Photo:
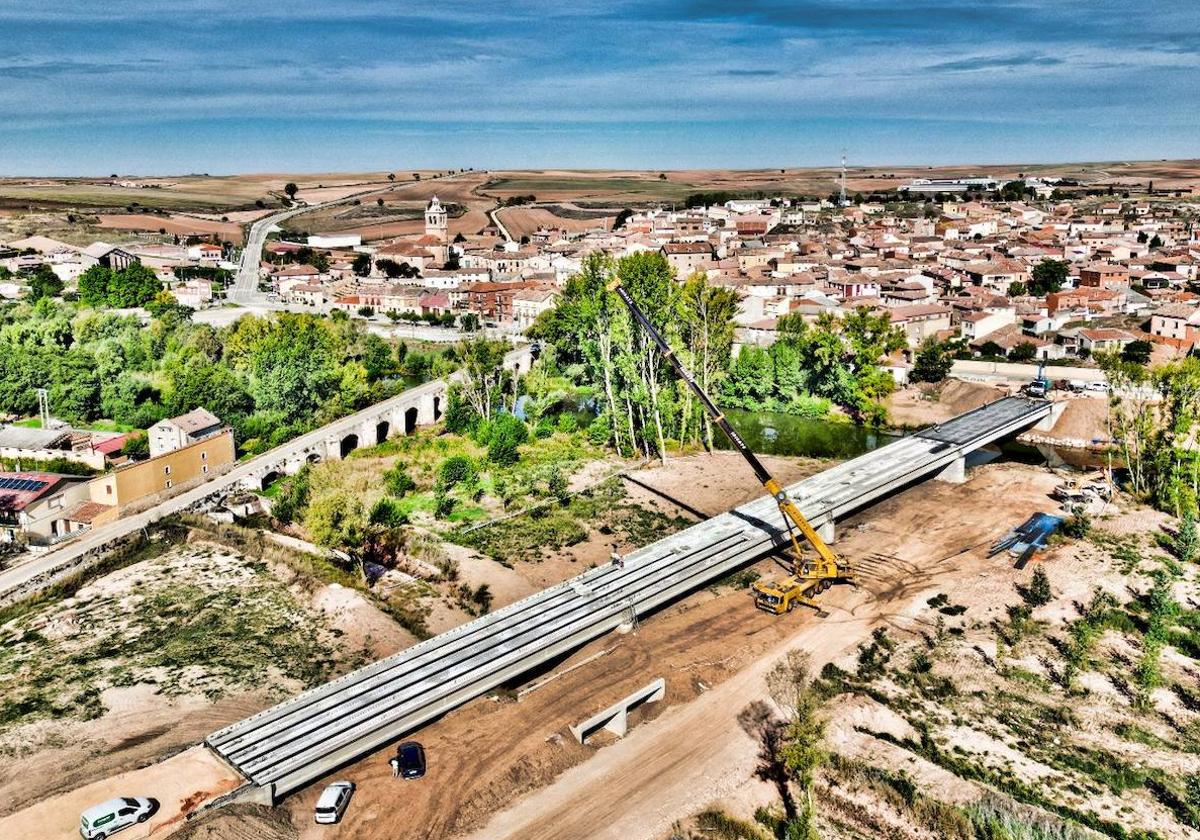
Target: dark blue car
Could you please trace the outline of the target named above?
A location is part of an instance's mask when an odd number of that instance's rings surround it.
[[[399,775],[405,779],[421,778],[426,773],[426,760],[424,748],[419,742],[409,741],[400,744],[397,751],[397,758],[399,765]]]

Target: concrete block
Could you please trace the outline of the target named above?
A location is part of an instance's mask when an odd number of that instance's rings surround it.
[[[965,482],[966,478],[966,461],[965,456],[960,456],[951,462],[934,476],[935,480],[951,483],[960,484]]]
[[[665,693],[665,680],[659,677],[648,685],[583,721],[569,727],[573,735],[583,745],[589,735],[602,729],[621,737],[626,734],[628,726],[628,714],[630,709],[644,703],[661,701]]]
[[[1064,412],[1068,404],[1067,400],[1061,400],[1051,403],[1050,413],[1041,419],[1033,428],[1042,431],[1049,431],[1053,429]]]
[[[825,543],[830,544],[834,543],[836,539],[836,529],[834,521],[831,520],[816,528],[818,534]]]

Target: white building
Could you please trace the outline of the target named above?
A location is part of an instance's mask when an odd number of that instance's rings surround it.
[[[150,456],[155,457],[176,450],[222,431],[224,427],[220,419],[205,409],[199,408],[174,418],[165,419],[151,426],[148,432]]]

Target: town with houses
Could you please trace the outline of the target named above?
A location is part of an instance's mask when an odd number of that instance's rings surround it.
[[[995,178],[915,180],[888,202],[742,198],[684,210],[650,207],[623,212],[619,226],[572,232],[543,228],[517,242],[494,223],[474,235],[448,236],[447,214],[436,196],[427,204],[423,234],[363,243],[361,236],[315,235],[298,242],[279,235],[266,243],[260,268],[261,299],[274,308],[320,312],[338,311],[382,323],[423,320],[452,327],[470,314],[485,328],[520,335],[556,303],[560,291],[588,253],[599,251],[618,256],[644,251],[660,251],[681,279],[698,272],[740,294],[738,344],[770,345],[778,317],[796,312],[813,319],[823,313],[842,314],[860,307],[886,312],[916,346],[927,337],[958,340],[973,354],[1050,361],[1086,359],[1093,352],[1143,340],[1186,352],[1200,333],[1196,285],[1200,243],[1190,204],[1180,195],[1051,198],[1054,185],[1030,181],[1024,200],[999,200]],[[136,261],[153,268],[177,304],[199,311],[227,304],[225,287],[237,266],[232,247],[206,242],[112,246],[101,242],[82,248],[36,236],[0,244],[0,263],[14,275],[0,287],[0,295],[13,300],[24,293],[20,279],[46,263],[68,287],[92,264],[120,269]],[[1067,269],[1057,287],[1039,294],[1032,272],[1043,261],[1062,261]],[[195,278],[197,267],[212,270],[211,279]]]
[[[1163,553],[1196,559],[1186,547],[1195,479],[1185,444],[1158,495],[1134,491],[1112,460],[1142,457],[1115,430],[1133,391],[1108,382],[1105,364],[1128,364],[1144,375],[1191,376],[1200,339],[1200,231],[1191,187],[1018,177],[917,177],[889,189],[848,193],[845,173],[825,198],[760,190],[688,194],[685,201],[611,201],[561,218],[529,195],[462,220],[465,190],[413,178],[406,233],[320,230],[322,209],[357,206],[354,192],[325,202],[282,199],[243,216],[242,237],[153,231],[165,214],[137,220],[139,234],[79,246],[37,232],[0,242],[0,293],[15,354],[3,380],[13,412],[0,418],[0,581],[11,604],[7,646],[25,651],[56,630],[57,611],[106,596],[102,587],[134,586],[133,630],[161,614],[180,627],[155,626],[174,661],[108,681],[108,664],[86,678],[106,687],[100,706],[3,706],[14,722],[1,746],[32,726],[107,726],[109,751],[61,784],[44,780],[0,814],[0,827],[55,826],[51,836],[105,837],[105,825],[149,821],[165,837],[194,818],[212,835],[298,840],[297,826],[348,821],[340,836],[462,837],[457,827],[425,834],[420,820],[464,813],[460,827],[506,818],[494,791],[577,790],[562,768],[619,758],[612,739],[674,731],[674,744],[702,743],[679,730],[638,727],[641,706],[707,709],[722,765],[729,754],[745,753],[730,773],[743,781],[758,778],[743,694],[719,705],[734,636],[752,657],[776,657],[786,633],[810,633],[804,651],[834,644],[816,681],[792,658],[807,692],[830,691],[902,733],[905,740],[856,726],[848,743],[884,744],[903,774],[953,771],[1015,792],[1000,807],[1008,820],[1051,801],[1067,825],[1081,820],[1117,838],[1128,790],[1080,804],[1078,784],[1106,776],[1092,764],[1039,788],[1004,786],[1000,769],[966,769],[913,737],[872,682],[898,643],[914,647],[913,664],[885,677],[950,707],[962,698],[952,679],[1005,680],[976,711],[979,732],[1035,682],[1046,698],[1059,690],[1027,668],[1045,667],[1076,642],[1053,646],[1043,615],[1090,622],[1093,581],[1127,591],[1134,576],[1111,577],[1109,551],[1138,560],[1125,537],[1082,537],[1121,510],[1130,531],[1154,529]],[[817,438],[792,435],[768,468],[800,480],[805,511],[847,494],[879,500],[836,524],[831,513],[809,543],[835,559],[816,572],[797,543],[793,576],[774,581],[780,558],[737,542],[775,526],[749,514],[760,495],[754,471],[786,512],[788,494],[746,446],[743,458],[702,441],[700,425],[651,434],[656,386],[691,378],[664,368],[645,390],[633,369],[614,365],[627,415],[616,432],[585,375],[574,336],[552,342],[557,317],[580,304],[578,281],[592,266],[650,265],[657,277],[704,278],[704,293],[736,310],[720,373],[733,380],[739,359],[787,360],[788,341],[856,322],[887,333],[887,349],[842,366],[886,393],[879,414],[803,392],[794,374],[781,400],[710,408],[716,424],[734,413],[757,447],[773,448],[782,430],[820,426]],[[352,724],[385,664],[405,680],[409,659],[456,644],[548,599],[609,610],[611,621],[571,637],[592,641],[518,689],[479,682],[447,699],[423,689],[387,690],[376,722]],[[993,833],[974,805],[901,805],[847,759],[822,768],[821,807],[802,818],[832,837],[945,836],[966,840],[1052,835]],[[112,692],[183,671],[201,676],[197,726],[136,749],[137,771],[120,745],[143,736],[130,715],[177,714],[148,690],[135,712],[108,714]],[[594,596],[594,582],[660,565],[673,588],[697,556],[726,575],[655,614]],[[773,837],[725,813],[747,817],[739,795],[697,812],[693,799],[672,805],[682,821],[645,837]],[[1172,827],[1200,812],[1180,803],[1194,776],[1139,787],[1145,824]],[[119,361],[108,384],[60,369],[95,395],[79,409],[52,358],[89,341],[80,359]],[[346,705],[323,737],[260,732],[260,716]],[[838,816],[845,796],[862,796],[925,834],[872,834],[875,818]],[[228,710],[212,705],[268,673],[307,674]],[[753,818],[772,826],[796,778],[770,786]],[[1121,685],[1162,708],[1169,690],[1140,670]],[[282,764],[243,760],[244,750],[302,750]],[[248,677],[204,677],[229,651]],[[1114,692],[1070,695],[1091,716]],[[35,747],[34,755],[72,755],[69,736]],[[1038,464],[1010,460],[1000,447],[1016,439]],[[565,648],[537,646],[509,675]],[[437,674],[458,673],[454,649],[432,662]],[[213,591],[228,594],[229,628],[218,622]],[[922,354],[937,350],[942,372],[922,374]],[[401,794],[387,780],[429,777]],[[1157,529],[1173,504],[1185,524]],[[11,660],[13,674],[30,674],[30,654]],[[1042,759],[1077,769],[1074,751]],[[447,806],[446,789],[482,806]],[[918,469],[919,479],[892,482],[893,470]],[[382,208],[391,180],[369,185]],[[413,702],[415,711],[394,726],[388,717]],[[126,661],[104,641],[102,663]],[[862,623],[841,641],[827,629]]]
[[[516,340],[556,305],[564,285],[591,251],[621,256],[644,251],[660,252],[680,279],[702,272],[710,284],[731,288],[740,301],[733,347],[772,345],[780,317],[797,314],[814,321],[825,313],[838,317],[861,308],[885,314],[904,331],[909,346],[889,360],[893,376],[902,384],[920,344],[932,338],[958,347],[957,357],[1053,364],[1087,364],[1091,354],[1147,341],[1162,359],[1187,353],[1200,336],[1200,234],[1185,194],[1065,196],[1051,182],[1019,181],[1019,200],[1000,197],[1005,183],[992,178],[916,179],[883,201],[832,195],[826,199],[740,198],[684,209],[650,205],[621,213],[617,225],[573,232],[544,228],[515,241],[495,222],[474,235],[449,235],[447,212],[435,195],[426,203],[423,234],[363,243],[360,235],[310,235],[299,241],[273,234],[263,248],[255,307],[321,313],[339,311],[385,330],[406,322],[432,325],[427,334],[448,342],[476,328]],[[52,545],[233,463],[234,447],[219,419],[202,409],[159,425],[190,430],[166,441],[151,428],[151,458],[109,477],[86,480],[36,473],[5,473],[0,480],[22,483],[20,513],[11,513],[7,532],[34,547]],[[242,311],[228,294],[239,256],[229,246],[201,240],[78,247],[36,235],[0,245],[0,265],[10,270],[0,294],[12,300],[28,292],[21,280],[47,265],[69,290],[93,264],[119,270],[137,262],[152,269],[177,304],[204,316]],[[0,429],[0,456],[25,464],[62,456],[101,471],[127,460],[120,452],[129,434],[8,426]],[[1053,286],[1038,289],[1037,267],[1049,261],[1059,267]],[[211,444],[192,453],[196,439],[215,437]]]

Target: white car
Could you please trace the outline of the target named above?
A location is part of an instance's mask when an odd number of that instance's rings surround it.
[[[1104,393],[1108,393],[1109,389],[1107,382],[1089,382],[1086,386],[1086,390],[1090,392]]]
[[[318,799],[315,809],[315,823],[320,824],[335,824],[340,821],[346,809],[355,790],[355,783],[348,781],[337,781],[327,786]]]
[[[158,802],[152,798],[140,797],[122,797],[113,799],[87,809],[81,814],[80,825],[80,833],[84,840],[100,840],[124,829],[147,820],[158,810]]]

